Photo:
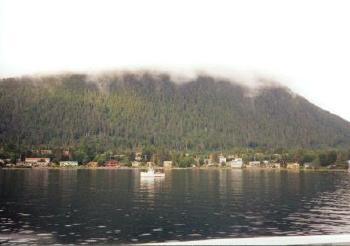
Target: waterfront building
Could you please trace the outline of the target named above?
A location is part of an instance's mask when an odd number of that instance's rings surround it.
[[[136,152],[135,155],[135,161],[140,162],[142,161],[142,152]]]
[[[114,160],[109,160],[105,162],[104,165],[105,167],[114,168],[119,167],[119,165],[118,161]]]
[[[208,158],[209,159],[204,159],[204,165],[209,166],[213,165],[212,159]]]
[[[316,166],[316,164],[311,162],[306,162],[308,163],[304,163],[304,165],[303,165],[305,169],[314,169]]]
[[[260,167],[261,165],[260,161],[250,161],[247,166],[248,167]]]
[[[136,168],[140,166],[141,164],[141,162],[139,161],[133,161],[132,163],[132,167]]]
[[[287,169],[299,169],[300,168],[300,164],[298,163],[287,163]]]
[[[232,168],[242,168],[243,164],[243,162],[242,158],[236,158],[232,160],[228,162],[227,161],[227,165]]]
[[[40,167],[44,167],[48,166],[50,162],[50,158],[25,158],[25,161],[24,161],[27,166]]]
[[[172,168],[173,162],[171,161],[163,161],[163,167],[166,168]]]
[[[281,168],[281,164],[279,163],[273,163],[273,168]]]
[[[60,161],[59,163],[60,167],[76,167],[78,166],[78,162],[76,161]]]
[[[91,161],[87,163],[86,166],[89,167],[94,168],[98,167],[98,162]]]
[[[219,164],[221,165],[226,164],[226,157],[225,157],[222,155],[220,155],[219,158]]]

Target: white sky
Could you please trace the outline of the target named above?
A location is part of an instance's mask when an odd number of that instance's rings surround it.
[[[350,121],[349,93],[350,85],[350,1],[316,1],[226,0],[175,0],[171,1],[163,0],[124,0],[0,0],[0,77],[25,74],[62,71],[87,71],[105,69],[140,67],[157,67],[181,70],[196,69],[208,69],[212,71],[233,71],[242,75],[260,74],[274,77],[314,103]]]

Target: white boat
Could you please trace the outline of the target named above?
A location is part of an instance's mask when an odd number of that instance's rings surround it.
[[[147,172],[141,172],[141,177],[147,177],[152,178],[165,177],[165,173],[155,172],[154,169],[148,169]]]

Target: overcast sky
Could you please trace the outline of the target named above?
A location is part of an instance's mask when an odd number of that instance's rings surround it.
[[[148,67],[179,70],[204,69],[225,73],[231,72],[245,76],[262,75],[275,78],[321,107],[350,120],[350,1],[305,1],[294,1],[206,0],[176,0],[172,1],[162,0],[124,0],[0,0],[0,77],[46,72],[67,71],[85,71],[131,67]]]

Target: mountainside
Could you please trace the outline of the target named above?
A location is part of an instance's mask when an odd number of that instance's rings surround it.
[[[102,75],[94,77],[79,74],[39,77],[30,77],[2,79],[0,83],[0,146],[8,143],[29,147],[41,145],[51,147],[87,144],[103,149],[130,149],[143,146],[165,147],[170,149],[211,150],[229,149],[235,147],[297,147],[350,146],[350,123],[312,104],[302,97],[294,94],[284,87],[278,86],[268,86],[253,90],[240,84],[206,76],[201,76],[182,83],[174,83],[167,74],[151,74],[145,72]]]

